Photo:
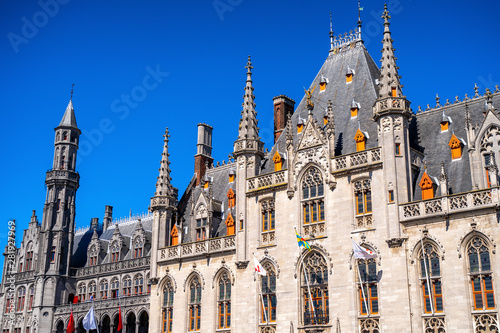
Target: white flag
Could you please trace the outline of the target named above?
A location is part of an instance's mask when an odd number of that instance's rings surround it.
[[[92,306],[89,311],[84,318],[82,322],[84,329],[89,330],[93,329],[97,329],[93,306]]]
[[[265,270],[258,260],[254,257],[253,256],[255,267],[255,272],[260,275],[266,276],[267,274]]]
[[[360,259],[366,259],[375,258],[377,257],[376,253],[375,253],[372,251],[362,247],[353,240],[351,239],[353,247],[354,253],[355,258]]]

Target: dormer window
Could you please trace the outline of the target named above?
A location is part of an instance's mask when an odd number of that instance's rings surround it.
[[[450,140],[448,145],[450,146],[451,150],[452,160],[460,159],[462,154],[462,148],[463,144],[461,140],[458,138],[457,138],[455,134],[453,134]]]
[[[235,222],[231,214],[232,213],[229,213],[227,218],[225,222],[227,229],[227,236],[234,235],[235,233]]]
[[[426,172],[425,171],[419,184],[422,194],[422,200],[425,200],[434,198],[434,182]]]
[[[304,121],[301,119],[300,118],[297,124],[297,133],[301,133],[303,129],[304,125]]]
[[[442,119],[440,123],[441,128],[441,132],[445,132],[448,131],[449,127],[449,124],[452,122],[450,117],[445,115],[443,110]]]
[[[355,135],[354,139],[356,143],[356,151],[360,151],[365,150],[366,144],[366,135],[359,129],[358,129]]]
[[[275,167],[274,170],[276,171],[280,171],[282,168],[283,159],[279,153],[277,149],[273,157],[274,167]]]
[[[352,83],[353,77],[355,73],[356,72],[352,69],[348,67],[346,74],[346,84],[348,84]]]
[[[322,75],[321,74],[320,87],[320,93],[326,90],[326,87],[328,83],[328,79]]]
[[[235,205],[235,195],[234,191],[230,188],[227,194],[228,200],[228,208],[233,208]]]
[[[137,237],[134,243],[134,258],[138,258],[142,257],[143,249],[143,242],[141,238],[139,237]]]
[[[354,98],[351,104],[351,118],[353,118],[357,117],[360,106],[360,104],[354,101]]]
[[[178,230],[176,225],[174,225],[171,232],[171,246],[174,246],[178,245]]]
[[[232,182],[234,182],[235,178],[235,174],[234,170],[231,170],[229,174],[229,180],[230,184]]]
[[[118,262],[120,259],[120,247],[117,241],[112,244],[111,251],[111,262]]]

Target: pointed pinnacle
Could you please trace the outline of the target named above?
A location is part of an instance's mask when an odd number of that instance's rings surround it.
[[[389,25],[390,23],[389,24],[389,19],[391,19],[391,15],[390,17],[389,12],[387,9],[387,4],[384,4],[384,11],[382,16],[380,17],[384,19],[384,25]]]

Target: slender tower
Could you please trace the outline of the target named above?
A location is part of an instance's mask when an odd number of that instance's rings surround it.
[[[150,208],[153,213],[153,224],[151,256],[151,262],[156,264],[151,266],[151,279],[157,279],[157,250],[170,245],[170,234],[173,222],[173,214],[177,204],[177,189],[171,185],[169,153],[168,154],[169,133],[167,127],[164,135],[164,145],[160,164],[159,175],[157,179],[155,196],[151,198],[151,203]]]
[[[236,195],[237,237],[237,265],[240,267],[245,267],[249,260],[248,253],[248,229],[245,224],[247,212],[246,207],[246,179],[260,174],[261,161],[264,155],[263,150],[264,144],[260,141],[258,123],[256,115],[254,99],[252,81],[252,65],[250,55],[246,67],[247,71],[247,77],[243,104],[243,108],[239,125],[239,131],[238,138],[234,144],[234,156],[237,162],[236,181]]]
[[[79,186],[79,175],[75,170],[80,131],[77,126],[72,100],[70,100],[60,124],[55,128],[55,136],[53,165],[51,170],[47,171],[45,184],[47,189],[40,235],[39,249],[35,259],[36,265],[36,287],[37,293],[35,299],[34,313],[39,317],[39,330],[48,332],[52,331],[54,306],[65,303],[68,296],[68,290],[73,289],[70,284],[69,272],[73,243],[75,224],[75,204],[76,192]]]
[[[384,28],[379,95],[373,107],[373,119],[378,122],[379,129],[379,140],[382,150],[384,166],[387,208],[387,240],[390,246],[397,246],[401,243],[398,204],[410,201],[412,190],[410,163],[410,151],[408,126],[411,114],[410,103],[403,94],[392,42],[389,19],[390,19],[386,4],[382,17],[384,21]],[[395,204],[390,204],[393,195]]]

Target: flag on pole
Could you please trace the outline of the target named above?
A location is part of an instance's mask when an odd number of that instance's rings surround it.
[[[351,239],[353,247],[354,253],[355,258],[360,259],[366,259],[375,258],[377,257],[376,253],[375,253],[372,251],[362,247],[353,240]]]
[[[84,318],[82,322],[84,329],[89,330],[93,329],[97,329],[94,311],[93,305],[89,311]]]
[[[258,260],[254,257],[253,256],[255,267],[255,272],[259,275],[261,275],[266,276],[267,274],[266,270],[263,267]]]
[[[67,327],[67,333],[74,333],[75,331],[75,324],[73,314],[71,309],[71,311],[70,318]]]
[[[308,242],[298,234],[296,230],[295,231],[298,244],[299,247],[304,247],[310,251],[311,251],[311,248]]]
[[[119,308],[119,316],[117,328],[117,332],[122,330],[123,327],[122,322],[121,307],[120,305]]]

